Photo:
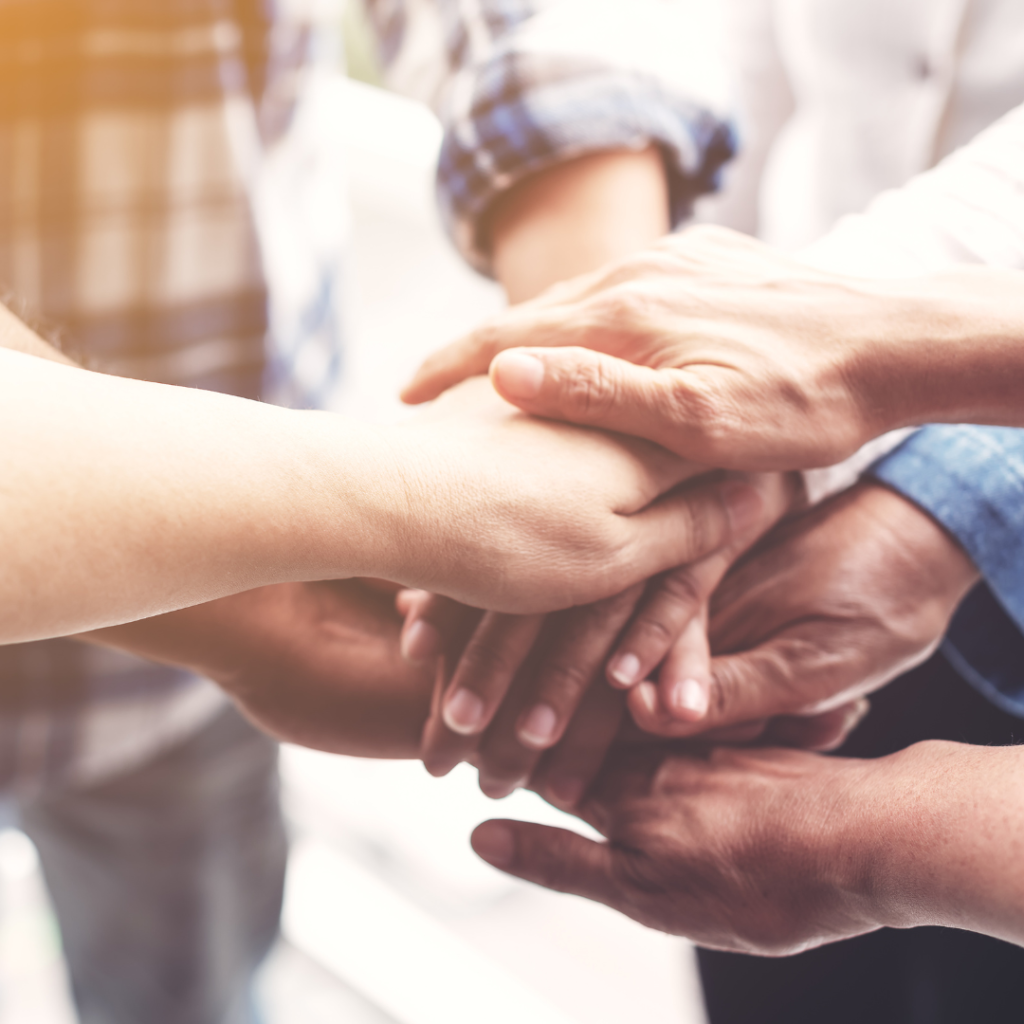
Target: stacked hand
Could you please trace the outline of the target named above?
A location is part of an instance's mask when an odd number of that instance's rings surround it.
[[[864,715],[864,696],[925,659],[934,650],[959,602],[977,579],[977,571],[956,543],[931,518],[883,486],[865,484],[774,529],[718,584],[728,568],[788,508],[784,477],[757,477],[766,499],[762,519],[732,545],[692,566],[604,601],[545,618],[485,614],[424,595],[405,594],[405,651],[420,660],[443,652],[432,713],[423,738],[427,767],[439,775],[466,757],[479,764],[484,791],[499,797],[518,785],[532,785],[561,807],[574,806],[614,742],[626,738],[619,728],[627,706],[640,730],[654,735],[719,741],[773,743],[825,750],[837,745]],[[630,654],[642,668],[628,686],[616,676]],[[647,670],[658,668],[658,684],[647,680]]]
[[[706,465],[744,470],[805,469],[838,463],[874,437],[897,427],[927,422],[1022,423],[1019,397],[1024,278],[1020,272],[966,267],[934,276],[894,280],[858,278],[823,271],[741,234],[717,227],[696,227],[607,267],[552,287],[537,298],[513,308],[428,359],[405,391],[406,401],[423,402],[470,375],[489,372],[498,392],[528,413],[642,436]]]
[[[883,284],[846,278],[813,269],[746,236],[720,228],[701,227],[673,236],[606,268],[557,285],[530,302],[519,305],[427,359],[403,395],[410,403],[428,400],[467,376],[489,372],[498,392],[525,411],[569,422],[598,425],[649,439],[707,465],[743,469],[791,469],[834,464],[893,425],[879,393],[866,393],[854,371],[867,362],[883,379],[885,348],[876,342],[878,326],[902,312]]]

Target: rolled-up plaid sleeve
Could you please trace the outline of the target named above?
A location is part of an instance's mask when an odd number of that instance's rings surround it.
[[[724,63],[715,59],[721,33],[711,18],[685,5],[643,0],[380,0],[370,4],[391,86],[429,101],[441,118],[445,131],[438,167],[438,191],[443,220],[457,247],[478,270],[488,271],[488,257],[479,244],[479,221],[498,195],[523,178],[565,160],[592,152],[641,149],[656,143],[665,157],[674,223],[686,216],[696,196],[715,189],[719,170],[736,149],[728,116]]]

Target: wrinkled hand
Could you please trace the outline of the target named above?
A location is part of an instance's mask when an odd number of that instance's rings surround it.
[[[531,414],[643,436],[704,465],[747,470],[796,469],[836,464],[868,440],[907,421],[892,386],[898,375],[886,371],[899,348],[901,325],[909,319],[891,283],[849,278],[818,270],[743,235],[718,227],[696,227],[594,273],[557,285],[536,299],[512,309],[427,359],[403,395],[407,402],[422,402],[467,376],[489,371],[498,392]]]
[[[433,683],[431,673],[402,659],[398,644],[400,620],[393,607],[393,591],[354,581],[274,585],[187,609],[90,634],[84,639],[199,672],[221,685],[256,725],[282,740],[333,752],[372,757],[416,757]]]
[[[779,527],[725,579],[713,599],[710,638],[714,656],[707,713],[697,722],[683,722],[664,710],[651,683],[643,683],[630,692],[630,709],[639,728],[667,736],[691,736],[699,732],[782,715],[797,716],[819,715],[848,705],[855,714],[857,700],[925,660],[939,643],[957,606],[978,578],[978,572],[956,541],[924,511],[882,485],[867,482]]]
[[[608,599],[548,616],[513,616],[481,612],[429,594],[406,591],[399,596],[399,607],[406,615],[402,647],[408,658],[422,663],[440,657],[431,716],[424,731],[423,760],[429,772],[440,776],[465,759],[478,766],[482,790],[496,799],[527,783],[558,805],[572,807],[591,782],[613,741],[621,739],[623,696],[608,686],[608,656],[614,648],[639,651],[649,669],[655,667],[674,639],[681,636],[688,655],[661,667],[661,684],[668,685],[666,671],[682,671],[683,704],[669,703],[668,710],[690,722],[706,714],[710,679],[710,659],[705,633],[707,600],[729,567],[800,498],[794,482],[777,474],[748,479],[762,493],[762,519],[719,552]],[[739,729],[714,730],[708,737],[723,742],[741,742],[767,734],[774,742],[813,747],[834,745],[856,722],[846,707],[814,718],[743,724]],[[689,704],[695,686],[697,706]]]
[[[568,830],[515,821],[486,821],[473,832],[473,848],[487,862],[514,875],[558,891],[577,894],[608,905],[647,926],[687,937],[705,947],[771,955],[792,954],[824,943],[869,932],[887,922],[873,900],[872,879],[861,853],[872,837],[864,827],[857,833],[861,793],[885,779],[886,761],[857,761],[779,749],[740,750],[716,747],[704,759],[636,748],[615,754],[576,813],[607,838],[600,844]]]
[[[757,491],[741,481],[714,479],[681,492],[677,485],[708,471],[644,440],[535,419],[500,399],[484,378],[451,389],[426,411],[392,429],[396,460],[405,468],[405,501],[396,515],[400,528],[386,531],[396,538],[377,574],[454,598],[468,605],[515,613],[547,612],[605,598],[657,573],[717,550],[761,513]]]

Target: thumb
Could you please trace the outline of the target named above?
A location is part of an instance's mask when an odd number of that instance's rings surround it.
[[[689,427],[693,415],[708,402],[687,386],[683,372],[672,368],[653,369],[583,347],[516,349],[496,354],[489,371],[494,388],[508,401],[529,413],[576,424],[601,428],[647,439],[686,457],[703,463],[700,441]]]
[[[645,508],[623,518],[623,525],[631,537],[629,572],[635,577],[649,578],[678,566],[697,562],[727,547],[751,528],[764,514],[765,500],[760,490],[752,484],[741,480],[729,479],[698,484],[663,495]],[[631,579],[619,589],[625,589]]]
[[[614,853],[608,845],[587,839],[569,830],[530,823],[506,820],[492,820],[483,823],[474,830],[470,840],[474,851],[489,864],[512,875],[556,891],[576,894],[616,908],[618,894],[613,867]]]
[[[851,650],[849,637],[844,645],[827,624],[806,621],[780,633],[760,646],[746,652],[714,658],[712,662],[711,712],[705,722],[710,727],[784,715],[807,715],[823,702],[848,692],[852,701],[862,667],[855,648]]]
[[[815,700],[810,695],[820,688],[820,663],[813,640],[806,637],[780,635],[751,651],[712,658],[707,714],[697,722],[671,717],[656,701],[654,687],[640,688],[630,695],[629,706],[637,725],[645,731],[666,737],[687,738],[726,727],[756,722],[777,716],[799,714]]]

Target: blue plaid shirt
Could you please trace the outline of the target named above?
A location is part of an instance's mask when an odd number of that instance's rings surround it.
[[[591,152],[660,146],[669,178],[672,213],[677,223],[689,214],[694,199],[716,187],[719,171],[736,151],[731,120],[722,114],[723,96],[708,88],[700,75],[693,82],[676,79],[671,65],[685,63],[673,5],[645,0],[532,0],[368,0],[368,9],[377,30],[391,86],[431,103],[446,128],[437,171],[438,197],[444,223],[459,251],[478,269],[487,273],[489,258],[477,235],[481,217],[497,196],[519,180],[561,161]],[[653,50],[668,32],[671,44],[660,67]]]

